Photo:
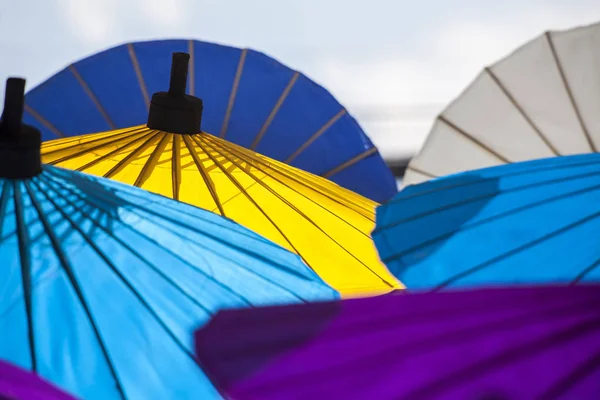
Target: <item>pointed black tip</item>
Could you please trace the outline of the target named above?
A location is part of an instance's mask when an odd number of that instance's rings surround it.
[[[2,126],[0,128],[1,135],[17,135],[21,129],[24,105],[25,86],[26,82],[23,78],[12,77],[7,79],[6,83],[5,94],[4,107],[1,118],[2,122]]]
[[[25,95],[25,79],[13,77],[6,80],[4,108],[0,121],[0,178],[17,179],[25,179],[33,177],[41,172],[41,134],[39,130],[31,126],[22,123]]]
[[[175,52],[172,56],[171,74],[170,81],[169,94],[173,96],[182,97],[185,95],[187,83],[188,70],[190,55],[187,53]]]

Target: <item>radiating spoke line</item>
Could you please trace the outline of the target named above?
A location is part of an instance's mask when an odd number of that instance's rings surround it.
[[[269,222],[280,234],[293,250],[297,254],[301,257],[307,266],[312,269],[310,266],[302,256],[298,250],[280,228],[257,202],[249,195],[244,187],[227,170],[219,163],[205,150],[205,152],[211,159],[219,168],[223,173],[246,198],[250,202],[257,208],[260,212]],[[202,148],[202,147],[197,141],[196,143]]]
[[[117,174],[131,162],[136,157],[140,155],[154,143],[159,136],[158,131],[152,131],[152,130],[148,132],[147,136],[149,136],[142,144],[134,149],[122,159],[113,167],[109,171],[102,176],[105,178],[112,178]]]
[[[235,296],[240,300],[250,306],[250,301],[237,293],[220,281],[216,280],[214,276],[210,275],[205,271],[196,267],[168,248],[163,246],[154,239],[124,223],[119,220],[115,220],[121,227],[136,235],[141,237],[169,254],[194,271],[198,272],[206,278],[214,282],[217,286]],[[153,270],[176,288],[181,293],[197,305],[203,309],[211,316],[212,312],[196,300],[161,271],[149,260],[127,243],[116,236],[111,234],[107,229],[90,216],[86,217],[98,228],[110,235],[113,239],[141,261],[149,268]],[[47,184],[55,190],[62,190],[66,191],[82,200],[86,200],[81,195],[69,187],[65,186],[56,186],[61,184],[53,180],[53,183],[47,182]],[[71,201],[66,197],[62,199],[69,205],[78,210],[82,215],[86,216],[85,211],[75,203]],[[134,213],[143,218],[144,216],[138,213]],[[181,235],[177,235],[182,239],[184,239]],[[102,200],[109,201],[107,198]],[[104,208],[102,211],[107,212]]]
[[[95,133],[87,135],[70,137],[43,143],[43,152],[46,156],[54,153],[64,151],[65,148],[77,147],[79,145],[87,145],[99,142],[106,142],[109,138],[112,140],[105,144],[111,144],[125,137],[131,137],[133,133],[144,133],[148,128],[144,126],[136,126],[130,128],[114,131]],[[59,148],[56,150],[52,150],[57,147]]]
[[[248,50],[242,48],[239,61],[232,87],[223,123],[220,132],[220,137],[224,138],[227,132],[228,127],[236,97],[238,89]]]
[[[245,173],[249,176],[276,198],[286,205],[303,218],[324,235],[333,243],[336,245],[374,275],[378,277],[381,281],[390,287],[394,287],[394,285],[375,272],[374,270],[367,265],[344,246],[336,240],[328,233],[326,232],[308,216],[282,196],[256,177],[254,174],[249,171]],[[228,161],[239,167],[240,167],[238,163],[223,153],[221,153]],[[206,150],[198,139],[194,138],[197,144],[202,147],[208,155],[210,150]],[[235,180],[235,178],[228,173],[227,173],[231,180]],[[207,143],[208,146],[210,146],[212,150],[217,151],[214,147]],[[297,253],[302,256],[301,252]],[[307,265],[311,265],[307,263]]]
[[[42,190],[42,188],[34,183],[39,190],[43,195],[61,214],[63,218],[67,220],[73,229],[76,230],[85,241],[104,262],[121,282],[128,288],[141,304],[150,314],[182,351],[192,359],[194,359],[193,353],[189,351],[160,317],[154,309],[144,298],[129,280],[122,273],[105,253],[96,244],[64,210],[48,195],[46,190]],[[155,267],[151,269],[156,272],[159,276],[186,297],[190,299],[197,305],[207,312],[207,314],[211,315],[209,310],[190,296],[179,286],[167,276]],[[86,218],[108,234],[108,232],[91,218],[84,213],[83,210],[79,210]]]
[[[575,339],[600,328],[600,315],[597,313],[587,319],[568,327],[547,334],[541,337],[537,337],[508,349],[501,353],[489,356],[482,360],[461,369],[448,374],[446,376],[416,390],[407,396],[407,398],[422,399],[435,399],[442,393],[452,387],[456,387],[470,381],[475,377],[483,375],[491,371],[532,355],[550,349],[559,343]]]
[[[487,67],[484,70],[490,77],[504,95],[518,111],[528,124],[554,155],[555,156],[559,156],[561,155],[558,150],[551,142],[547,136],[543,134],[539,127],[535,124],[531,118],[526,112],[524,108],[518,103],[516,99],[508,89],[501,81],[497,75],[493,72],[491,68]]]
[[[202,140],[222,148],[244,160],[253,167],[264,172],[266,169],[270,169],[277,173],[282,175],[312,192],[317,192],[332,201],[340,205],[350,209],[358,213],[369,220],[374,222],[373,208],[370,209],[350,200],[338,196],[333,192],[319,183],[311,182],[313,185],[310,185],[298,175],[288,170],[282,169],[272,164],[265,161],[261,157],[257,157],[253,154],[249,152],[238,151],[239,149],[232,146],[229,142],[221,141],[214,137],[207,135],[201,135]],[[358,208],[364,212],[360,212],[354,208],[348,206],[349,201]],[[264,166],[264,169],[260,169],[258,165]]]
[[[210,178],[204,169],[202,161],[199,158],[196,152],[192,143],[190,143],[190,136],[182,136],[185,146],[192,157],[195,163],[195,165],[207,188],[212,198],[214,203],[218,207],[219,212],[222,216],[226,216],[226,215],[219,198],[214,183]]]
[[[158,135],[160,137],[159,142],[155,147],[151,155],[147,159],[135,182],[134,181],[134,186],[141,187],[147,179],[149,179],[157,163],[164,151],[169,142],[172,135],[164,132],[159,132]]]
[[[595,353],[589,357],[586,361],[577,367],[567,376],[559,381],[554,383],[551,387],[539,396],[536,400],[552,400],[564,398],[568,398],[569,390],[575,387],[579,383],[594,373],[600,371],[600,353]]]
[[[444,116],[440,115],[437,119],[444,124],[449,127],[457,133],[461,135],[466,139],[497,159],[504,164],[512,163],[509,159],[482,142],[474,136],[468,133],[459,127]]]
[[[476,185],[486,180],[493,180],[505,178],[509,178],[541,172],[551,171],[561,171],[570,169],[595,165],[600,165],[600,162],[596,161],[589,161],[583,162],[557,166],[551,163],[540,167],[529,169],[519,169],[509,173],[500,174],[495,176],[481,177],[474,181],[462,182],[457,183],[451,178],[447,179],[446,185],[441,186],[406,195],[402,192],[401,192],[385,204],[399,203],[407,199],[428,195],[434,193],[443,191],[454,188],[465,187]]]
[[[136,54],[135,49],[132,43],[127,43],[128,52],[140,89],[144,103],[147,109],[150,105],[150,99],[148,93],[147,88]]]
[[[84,91],[88,96],[98,111],[102,116],[112,130],[116,130],[116,126],[97,98],[87,83],[80,74],[75,65],[71,64],[68,68],[74,76]]]
[[[438,176],[433,174],[425,171],[410,164],[406,167],[406,168],[422,175],[426,176],[431,179],[434,179],[440,177]]]
[[[25,183],[25,188],[38,215],[39,219],[43,226],[47,236],[64,272],[67,276],[81,304],[94,332],[96,338],[111,374],[115,382],[116,387],[122,399],[127,399],[124,389],[110,356],[93,315],[73,270],[57,238],[51,225],[28,183]]]
[[[225,291],[230,293],[252,308],[251,302],[246,298],[240,294],[234,291],[224,283],[209,274],[205,271],[190,263],[174,252],[169,248],[165,247],[152,238],[141,232],[135,230],[130,226],[118,220],[114,220],[124,228],[142,237],[153,244],[162,249],[195,271],[205,276]],[[187,230],[200,234],[223,245],[230,247],[235,251],[246,254],[255,259],[273,265],[273,261],[268,257],[260,253],[255,253],[250,249],[240,247],[206,231],[202,231],[193,226],[185,225]],[[219,254],[220,257],[227,260],[261,280],[278,287],[304,302],[305,300],[289,289],[283,286],[279,283],[259,274],[255,271],[244,264],[241,264],[231,259],[226,254]],[[214,253],[213,249],[205,245],[201,242],[196,241],[184,236],[166,225],[154,222],[163,230],[169,232],[181,239],[192,243],[209,252]],[[143,211],[161,220],[180,225],[182,221],[179,221],[163,214],[159,214],[151,209],[144,208]],[[69,192],[80,199],[84,199],[80,194],[61,183],[60,176],[57,180],[52,174],[47,174],[54,184],[59,186],[60,188]],[[96,206],[106,212],[106,204],[111,204],[115,206],[119,206],[114,199],[108,198],[104,194],[97,192],[96,196],[103,199],[103,203]],[[126,243],[119,240],[119,243],[126,248],[144,262],[152,267],[151,262],[146,259]],[[142,207],[136,206],[132,209],[127,210],[137,216],[146,220],[147,216],[137,210]],[[291,273],[295,274],[295,271],[287,268],[287,266],[278,264],[279,267],[286,270]],[[256,240],[255,236],[250,236],[241,232],[237,232],[240,236],[249,237]],[[68,203],[74,207],[79,208],[76,204],[64,198]],[[261,244],[275,245],[268,241],[264,240]],[[103,229],[101,225],[98,226]]]
[[[382,260],[385,262],[393,261],[406,255],[439,242],[452,236],[460,232],[465,232],[487,224],[532,208],[553,202],[563,200],[574,196],[588,193],[596,190],[600,190],[600,184],[592,187],[548,198],[503,212],[471,224],[461,226],[445,234],[440,235],[412,247],[401,252],[385,258]]]
[[[528,310],[515,316],[503,316],[487,322],[476,325],[461,326],[445,331],[438,331],[432,336],[407,341],[391,342],[389,346],[377,349],[366,354],[355,363],[349,363],[343,360],[335,360],[322,366],[317,366],[309,371],[278,379],[276,385],[296,385],[311,379],[313,375],[327,371],[335,371],[335,375],[330,372],[327,375],[332,381],[342,379],[347,376],[349,370],[356,368],[356,363],[360,362],[362,368],[368,369],[372,366],[380,365],[389,361],[401,359],[409,360],[413,357],[442,350],[451,347],[466,343],[486,335],[493,335],[521,328],[535,320],[544,319],[549,322],[570,318],[583,309],[589,309],[589,298],[585,297],[581,299],[566,299],[542,310]],[[258,386],[252,388],[259,389],[269,387],[271,382]],[[428,321],[416,322],[417,326]],[[411,397],[410,398],[421,399],[421,397]],[[245,354],[248,349],[243,349]]]
[[[172,139],[172,156],[171,161],[172,179],[172,183],[173,199],[179,200],[179,196],[181,180],[181,156],[180,147],[181,139],[180,135],[169,135]]]
[[[378,151],[376,147],[371,147],[371,148],[355,156],[349,160],[334,168],[320,175],[327,179],[336,174],[350,167],[367,158],[372,155],[376,154]]]
[[[66,136],[60,131],[51,123],[42,116],[29,105],[24,103],[24,111],[31,115],[31,116],[47,129],[53,133],[57,138],[62,138]]]
[[[131,146],[141,140],[147,134],[143,131],[135,131],[137,132],[120,135],[115,135],[115,139],[105,143],[106,137],[85,143],[80,143],[53,151],[46,152],[44,147],[42,147],[42,157],[47,157],[57,152],[62,152],[98,141],[103,141],[105,142],[95,146],[78,151],[69,153],[69,154],[59,159],[48,162],[51,165],[55,165],[90,154],[103,148],[115,146],[123,141],[125,143],[109,153],[111,155],[116,154]],[[86,166],[79,168],[86,168],[93,165],[99,161],[96,160],[92,163],[86,164]],[[100,157],[100,159],[106,159],[107,155]],[[136,139],[132,140],[136,135]]]
[[[517,248],[495,257],[487,261],[451,277],[437,286],[434,290],[440,290],[465,277],[476,272],[484,269],[496,263],[526,251],[546,241],[565,233],[600,217],[600,211],[584,218],[580,219],[575,222],[547,234],[537,239],[520,246]]]
[[[21,274],[25,307],[27,321],[28,341],[30,350],[31,364],[31,368],[33,372],[37,373],[37,359],[33,313],[32,285],[30,243],[29,232],[25,222],[25,214],[22,200],[23,198],[19,181],[12,181],[13,198],[15,210],[16,229],[18,240],[21,269]],[[2,201],[4,203],[9,195],[9,186],[6,180],[3,186]]]
[[[566,183],[582,179],[600,176],[600,171],[569,176],[540,182],[538,181],[521,186],[505,190],[496,189],[491,193],[476,196],[451,203],[444,204],[444,205],[427,211],[422,213],[403,218],[384,225],[383,224],[376,228],[374,232],[375,233],[413,221],[438,213],[477,202],[491,199],[497,196],[502,196],[522,192],[541,187],[561,183]],[[565,196],[575,195],[588,192],[589,187],[555,197],[551,197],[531,204],[536,206],[547,202],[551,202],[558,198],[561,199]],[[474,183],[486,183],[487,179],[483,179]],[[494,178],[489,181],[494,181]],[[595,188],[595,185],[590,188]]]
[[[268,172],[266,168],[261,168],[257,163],[252,166],[263,173],[269,178],[277,182],[286,187],[298,195],[327,213],[333,216],[344,224],[350,227],[365,237],[370,238],[370,234],[365,233],[348,221],[338,215],[312,198],[306,195],[292,186],[287,185],[286,183]],[[197,140],[202,140],[212,147],[216,149],[217,143],[211,144],[204,136],[200,136]],[[240,154],[236,156],[249,164],[253,161]],[[256,177],[247,170],[247,174],[251,175],[256,182],[255,183],[261,182],[265,179]],[[221,146],[218,153],[224,154],[228,150]],[[337,204],[354,211],[341,202],[336,202]],[[334,201],[336,201],[323,193],[318,193]],[[287,176],[285,177],[294,181],[295,179]],[[374,222],[374,218],[369,220]]]

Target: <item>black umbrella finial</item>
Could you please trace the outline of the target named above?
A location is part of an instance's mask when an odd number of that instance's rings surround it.
[[[22,123],[24,107],[25,79],[12,77],[6,80],[4,108],[0,120],[0,178],[17,179],[25,179],[33,177],[41,172],[41,132],[32,126]]]
[[[147,124],[149,128],[173,133],[186,134],[195,134],[201,132],[201,124],[203,105],[202,100],[196,97],[185,94],[188,75],[188,68],[190,55],[186,53],[173,53],[171,69],[169,92],[158,92],[153,94]]]

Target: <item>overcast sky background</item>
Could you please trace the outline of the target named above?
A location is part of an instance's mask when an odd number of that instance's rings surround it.
[[[75,60],[124,42],[165,38],[191,38],[259,50],[304,73],[330,90],[358,120],[386,157],[396,157],[416,151],[426,136],[434,118],[475,76],[483,67],[503,57],[520,45],[547,30],[565,29],[600,21],[600,0],[419,0],[415,1],[395,0],[109,0],[0,0],[0,80],[12,75],[25,76],[31,88]]]

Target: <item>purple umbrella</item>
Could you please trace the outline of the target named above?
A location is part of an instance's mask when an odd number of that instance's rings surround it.
[[[205,370],[225,395],[235,399],[443,399],[469,400],[474,399],[600,399],[600,285],[581,286],[492,289],[456,292],[399,294],[363,299],[301,305],[223,311],[196,334],[197,355]]]
[[[0,361],[0,399],[21,400],[73,400],[76,399],[43,380],[36,375],[3,361]]]

